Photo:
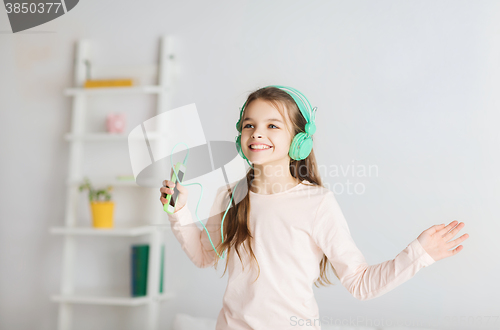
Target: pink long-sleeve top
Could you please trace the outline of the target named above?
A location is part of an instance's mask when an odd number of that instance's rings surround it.
[[[223,306],[218,316],[216,330],[237,330],[302,329],[298,324],[304,324],[304,329],[321,329],[318,308],[312,288],[320,273],[319,265],[324,253],[332,264],[342,285],[357,299],[366,300],[381,296],[413,277],[422,268],[436,262],[425,250],[416,238],[393,259],[374,265],[368,265],[363,255],[354,242],[346,221],[333,193],[326,188],[312,185],[305,180],[298,185],[281,193],[264,195],[249,191],[251,206],[249,228],[253,236],[252,248],[260,267],[260,273],[257,280],[258,269],[241,245],[240,252],[244,265],[233,250],[228,260],[228,283],[223,299]],[[209,267],[213,265],[217,256],[211,245],[205,230],[199,228],[194,224],[192,215],[187,205],[168,217],[173,233],[192,262],[199,267]],[[222,215],[218,211],[225,189],[220,188],[206,226],[215,247],[221,240],[220,228]],[[219,263],[224,266],[225,259]]]

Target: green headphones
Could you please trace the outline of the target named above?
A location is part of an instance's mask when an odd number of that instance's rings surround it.
[[[312,107],[307,99],[302,93],[295,89],[290,87],[274,85],[270,85],[263,88],[272,87],[278,88],[288,93],[294,100],[303,116],[307,122],[305,126],[305,132],[301,132],[296,135],[295,136],[289,148],[289,156],[295,160],[302,160],[308,157],[313,147],[312,135],[316,132],[315,119],[315,113],[317,109],[316,107],[312,108]],[[247,161],[251,167],[251,164],[244,154],[241,147],[241,135],[240,124],[246,104],[246,101],[241,110],[239,119],[236,125],[236,128],[240,134],[236,137],[236,147],[239,155]]]

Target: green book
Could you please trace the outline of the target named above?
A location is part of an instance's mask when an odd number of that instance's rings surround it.
[[[148,263],[149,257],[149,244],[139,244],[131,246],[131,295],[134,297],[146,296],[147,294]],[[161,251],[160,274],[160,279],[159,292],[163,294],[163,279],[164,257],[164,250],[165,246],[162,244]]]

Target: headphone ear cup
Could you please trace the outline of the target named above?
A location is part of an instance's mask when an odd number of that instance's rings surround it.
[[[301,137],[304,133],[298,133],[293,139],[289,149],[289,156],[294,160],[298,160],[298,147]]]
[[[241,145],[241,135],[238,135],[236,138],[236,148],[238,152],[238,153],[243,159],[247,160],[247,159],[242,150]]]
[[[301,132],[296,135],[292,141],[289,151],[289,155],[292,159],[297,160],[302,160],[308,157],[311,151],[313,146],[312,139],[308,134]]]
[[[309,136],[308,136],[300,143],[299,150],[299,159],[301,160],[307,158],[311,152],[313,147],[313,142],[311,137]]]

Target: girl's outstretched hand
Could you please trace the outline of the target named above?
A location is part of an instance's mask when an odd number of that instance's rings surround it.
[[[466,225],[462,222],[457,225],[458,221],[453,221],[445,227],[445,224],[435,225],[424,231],[417,238],[428,254],[436,261],[437,261],[456,254],[462,250],[463,246],[461,245],[450,251],[449,250],[465,240],[470,236],[466,233],[456,239],[450,240]]]

